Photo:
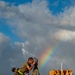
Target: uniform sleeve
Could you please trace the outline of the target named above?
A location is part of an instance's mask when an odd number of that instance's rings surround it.
[[[23,67],[28,66],[28,65],[29,64],[25,63],[21,66]]]

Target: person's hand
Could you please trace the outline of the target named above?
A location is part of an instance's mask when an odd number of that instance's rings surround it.
[[[33,64],[34,65],[37,63],[34,61]]]

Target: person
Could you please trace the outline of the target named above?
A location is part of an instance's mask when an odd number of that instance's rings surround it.
[[[23,74],[29,75],[29,71],[34,67],[35,63],[34,59],[31,57],[29,57],[28,60],[28,62],[25,62],[21,67],[21,69],[20,67],[18,71],[19,75],[25,75]]]
[[[38,67],[38,59],[34,58],[35,62],[34,69],[33,67],[32,75],[40,75]]]
[[[17,70],[14,66],[14,68],[12,68],[12,72],[14,72],[14,75],[18,75],[18,68]]]

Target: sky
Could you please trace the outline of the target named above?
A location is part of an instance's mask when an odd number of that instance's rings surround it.
[[[57,45],[57,49],[53,56],[48,56],[52,59],[45,63],[43,68],[39,69],[41,75],[47,75],[50,70],[55,69],[60,69],[60,63],[63,62],[63,69],[72,69],[74,73],[75,69],[75,59],[74,61],[75,53],[75,0],[0,0],[0,75],[6,75],[4,74],[12,75],[11,68],[14,67],[21,67],[22,64],[27,61],[28,57],[37,57],[39,60],[39,66],[40,64],[40,58],[44,52],[46,52],[47,49],[53,47],[54,49]]]

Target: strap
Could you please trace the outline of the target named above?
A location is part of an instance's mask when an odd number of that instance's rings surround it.
[[[19,70],[18,69],[18,73],[22,75],[25,75]]]

